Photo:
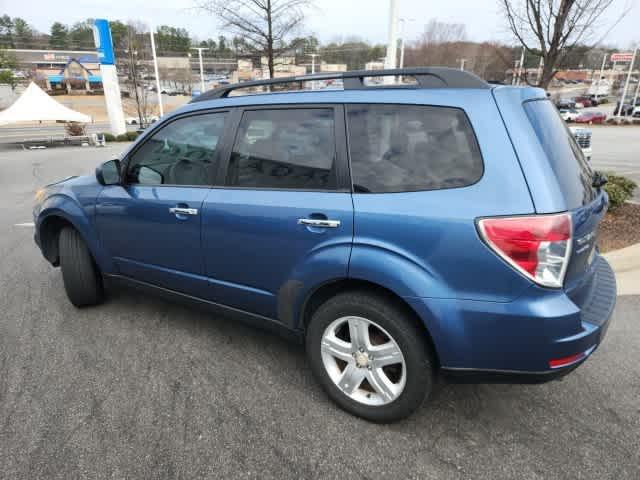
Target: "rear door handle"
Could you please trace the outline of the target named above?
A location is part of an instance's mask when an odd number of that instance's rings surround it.
[[[300,218],[297,223],[302,225],[320,228],[336,228],[340,226],[341,222],[338,220],[321,219],[309,218]]]
[[[198,215],[198,209],[193,208],[177,207],[171,207],[173,208],[169,208],[169,212],[178,215]]]

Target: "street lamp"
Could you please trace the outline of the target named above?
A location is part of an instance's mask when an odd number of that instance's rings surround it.
[[[203,68],[202,51],[204,50],[208,50],[208,48],[198,47],[193,47],[190,49],[196,50],[198,51],[199,61],[200,76],[201,82],[201,93],[204,93],[205,89],[205,86],[203,72]]]

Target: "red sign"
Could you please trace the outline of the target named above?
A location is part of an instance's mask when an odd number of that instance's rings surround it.
[[[611,54],[611,61],[614,62],[631,62],[633,59],[633,53],[613,53],[615,54]]]

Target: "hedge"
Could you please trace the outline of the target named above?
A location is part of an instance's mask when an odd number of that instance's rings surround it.
[[[618,208],[633,196],[633,193],[637,185],[634,181],[626,177],[610,172],[604,172],[608,180],[604,187],[609,197],[609,210],[612,211]]]

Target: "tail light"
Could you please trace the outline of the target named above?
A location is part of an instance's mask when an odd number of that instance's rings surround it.
[[[543,286],[558,288],[562,287],[571,252],[572,224],[570,214],[563,214],[486,218],[478,221],[478,228],[483,239],[492,250],[518,271],[536,283]]]

